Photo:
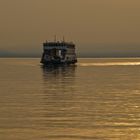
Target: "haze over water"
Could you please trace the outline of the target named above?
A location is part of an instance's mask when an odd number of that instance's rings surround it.
[[[57,36],[57,40],[61,41],[65,35],[65,41],[73,41],[76,45],[79,58],[80,57],[140,57],[140,4],[140,0],[115,0],[117,1],[109,0],[58,0],[60,1],[52,0],[25,0],[0,0],[0,19],[1,23],[0,30],[0,57],[38,57],[41,55],[42,47],[42,43],[47,40],[53,42],[55,34]]]
[[[40,59],[0,59],[0,137],[1,140],[74,140],[140,140],[140,63],[140,59],[79,59],[77,66],[50,68],[43,68],[39,63]]]

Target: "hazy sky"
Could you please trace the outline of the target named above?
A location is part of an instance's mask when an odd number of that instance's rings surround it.
[[[30,53],[37,54],[41,54],[42,50],[42,42],[47,39],[52,41],[55,34],[58,36],[58,39],[62,39],[63,34],[65,36],[66,40],[75,42],[77,46],[77,51],[79,55],[100,56],[140,56],[140,0],[0,0],[0,55],[7,53],[7,54],[14,53],[25,54],[30,55]]]

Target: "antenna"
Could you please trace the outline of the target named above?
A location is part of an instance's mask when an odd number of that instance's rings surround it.
[[[54,35],[54,42],[56,42],[56,35]]]
[[[63,42],[65,42],[65,37],[63,35]]]

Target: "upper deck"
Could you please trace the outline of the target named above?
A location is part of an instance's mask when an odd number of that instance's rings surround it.
[[[59,42],[60,41],[54,42],[49,42],[45,41],[47,42],[43,43],[44,48],[52,48],[56,47],[60,48],[58,47],[65,48],[75,48],[75,44],[71,42],[63,42],[65,41]]]

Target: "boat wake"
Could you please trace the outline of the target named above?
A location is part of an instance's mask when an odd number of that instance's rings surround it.
[[[139,66],[140,64],[140,62],[106,62],[102,63],[78,63],[79,66],[137,66],[135,65]]]

